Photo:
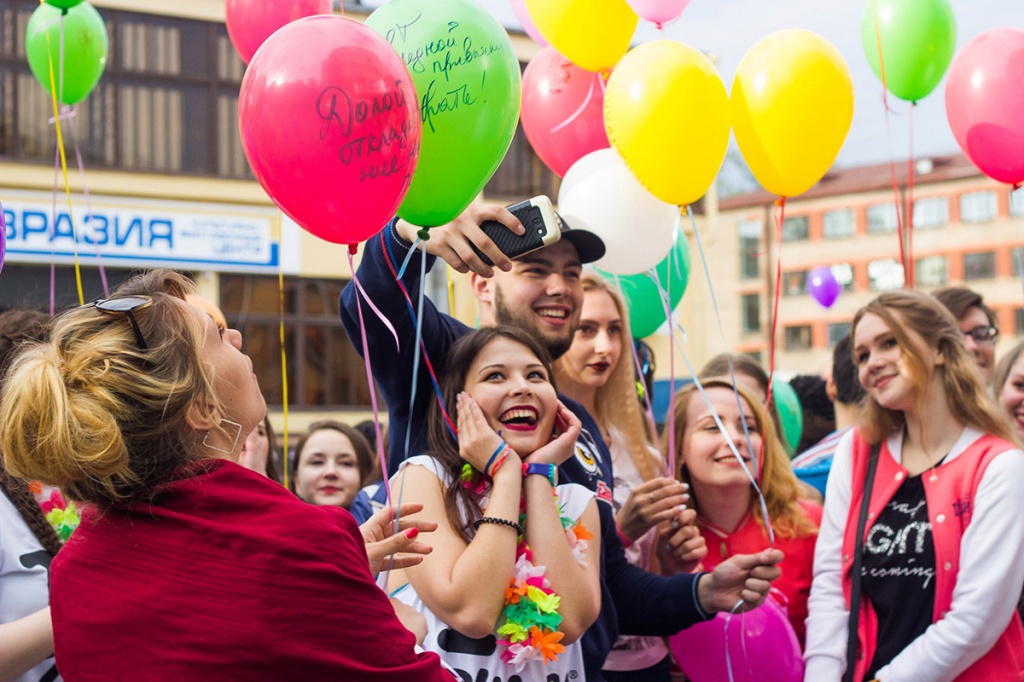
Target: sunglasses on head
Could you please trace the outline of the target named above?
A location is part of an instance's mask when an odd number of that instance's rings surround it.
[[[138,296],[124,296],[105,299],[98,299],[82,307],[93,307],[105,313],[113,315],[125,315],[131,323],[139,349],[144,351],[149,350],[134,313],[153,304],[152,297],[140,295]]]

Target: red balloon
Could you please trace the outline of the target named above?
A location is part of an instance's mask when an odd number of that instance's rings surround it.
[[[411,182],[421,141],[420,113],[416,93],[404,62],[382,36],[357,21],[339,16],[324,15],[300,19],[274,33],[251,61],[242,83],[239,100],[240,133],[246,156],[260,184],[281,209],[307,231],[330,242],[355,244],[377,233],[395,213]]]
[[[980,170],[997,181],[1015,185],[1024,183],[1024,30],[1006,27],[989,30],[973,38],[954,58],[948,73],[945,97],[947,115],[952,130],[961,149]]]
[[[226,27],[232,43],[244,62],[248,64],[258,49],[271,34],[288,23],[304,17],[320,14],[331,14],[331,0],[226,0]]]
[[[526,67],[523,76],[521,119],[524,131],[532,147],[544,163],[561,178],[576,161],[590,153],[610,146],[603,119],[604,87],[600,74],[583,70],[569,61],[551,46],[542,48]]]

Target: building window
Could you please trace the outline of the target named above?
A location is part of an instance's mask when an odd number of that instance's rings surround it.
[[[738,225],[739,246],[740,254],[740,275],[742,279],[753,279],[758,277],[760,273],[760,261],[762,226],[761,221],[741,221]]]
[[[1024,308],[1017,308],[1014,312],[1014,331],[1015,335],[1020,335],[1024,334]]]
[[[1021,267],[1024,262],[1024,247],[1018,246],[1014,246],[1011,250],[1011,269],[1013,277],[1020,276],[1021,272]]]
[[[102,12],[109,36],[110,50],[103,77],[87,99],[76,105],[74,125],[86,167],[246,178],[253,177],[245,158],[238,130],[238,93],[245,66],[233,49],[224,24],[103,8]],[[24,40],[11,37],[24,26],[38,2],[0,0],[0,25],[10,31],[0,31],[0,156],[20,161],[53,162],[53,128],[46,120],[52,115],[50,95],[35,81],[26,62]]]
[[[947,197],[930,197],[917,200],[914,203],[914,210],[913,223],[915,228],[928,228],[941,226],[949,223],[949,203]]]
[[[915,261],[915,281],[917,285],[925,287],[935,287],[944,285],[948,283],[948,260],[946,256],[942,255],[935,255],[920,258]]]
[[[784,329],[784,337],[785,347],[787,351],[807,350],[811,348],[812,334],[810,325],[801,325],[797,326],[786,326]]]
[[[519,123],[512,141],[498,168],[485,186],[484,193],[490,200],[517,200],[542,194],[551,197],[557,197],[561,179],[542,162],[540,158],[529,144],[521,124]]]
[[[854,287],[854,270],[852,265],[848,263],[837,263],[829,266],[833,276],[841,286],[843,291],[852,291]]]
[[[741,299],[742,315],[742,330],[744,334],[757,333],[761,330],[760,313],[760,295],[756,293],[752,294],[744,294]]]
[[[22,308],[49,312],[51,290],[50,269],[49,265],[36,265],[5,262],[0,277],[2,293],[0,297],[0,312],[10,308]],[[58,265],[54,269],[53,295],[55,311],[59,311],[79,305],[75,271],[74,266]],[[102,283],[103,279],[97,267],[82,266],[80,270],[85,301],[90,301],[106,295]],[[105,267],[104,272],[109,288],[113,290],[133,275],[134,270]]]
[[[368,406],[370,402],[364,365],[343,329],[338,313],[338,297],[346,282],[337,280],[285,278],[285,349],[287,358],[289,402],[294,407],[333,409]],[[268,405],[282,406],[279,288],[277,277],[221,274],[221,305],[230,326],[237,328],[243,335],[244,351],[253,359],[253,366]]]
[[[850,209],[840,209],[836,210],[828,211],[823,214],[823,236],[826,238],[839,238],[852,236],[854,233],[854,212]]]
[[[797,296],[806,293],[806,286],[808,275],[808,271],[803,270],[799,271],[794,271],[783,273],[783,294],[786,296]]]
[[[960,199],[960,218],[962,223],[974,223],[990,221],[996,218],[997,212],[997,195],[995,191],[979,191],[963,194]]]
[[[1009,212],[1011,216],[1024,216],[1024,186],[1015,190],[1011,191],[1009,199]]]
[[[878,204],[867,207],[867,228],[869,233],[884,233],[896,231],[897,227],[897,215],[895,206],[892,204]]]
[[[996,276],[995,252],[965,253],[963,257],[964,280],[972,280],[992,278]]]
[[[796,241],[807,240],[809,236],[808,216],[797,216],[784,219],[782,230],[782,242]]]
[[[840,323],[832,323],[828,325],[828,342],[830,348],[834,347],[837,343],[847,336],[848,336],[851,330],[851,323],[847,322]]]
[[[868,269],[869,288],[874,291],[883,291],[902,288],[904,281],[904,273],[902,264],[894,259],[882,259],[869,262]]]

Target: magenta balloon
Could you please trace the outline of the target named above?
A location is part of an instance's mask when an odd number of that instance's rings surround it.
[[[1024,182],[1024,30],[1016,28],[995,28],[976,36],[955,56],[948,73],[945,96],[947,115],[951,128],[961,149],[982,172],[1000,182],[1016,185]]]
[[[524,32],[533,40],[542,46],[547,46],[549,43],[544,38],[534,23],[525,5],[525,0],[509,0],[513,10]]]
[[[610,146],[603,117],[604,92],[599,74],[582,70],[549,46],[541,49],[524,70],[521,118],[524,131],[531,146],[545,164],[561,178],[576,161],[590,153]]]
[[[283,26],[300,18],[320,14],[330,14],[332,10],[331,0],[226,0],[226,27],[232,43],[244,62],[248,64],[258,49],[270,35]]]
[[[799,643],[783,607],[769,597],[762,606],[745,613],[732,616],[728,626],[728,652],[726,648],[726,625],[728,614],[719,612],[714,619],[694,625],[669,638],[669,644],[682,670],[691,682],[754,682],[802,682],[804,667]],[[730,679],[726,659],[727,655],[731,663],[732,675]]]
[[[415,169],[422,132],[417,96],[405,64],[386,40],[364,24],[344,17],[327,15],[303,18],[284,27],[270,37],[251,62],[242,81],[239,102],[239,124],[245,154],[259,182],[277,205],[303,228],[329,242],[353,244],[365,240],[381,229],[394,214],[408,189]]]
[[[654,23],[660,27],[665,24],[679,17],[691,0],[627,0],[628,4],[641,18]]]
[[[831,270],[828,266],[821,266],[814,269],[809,273],[807,281],[807,289],[809,294],[819,303],[824,307],[828,308],[832,306],[841,292],[842,288],[834,276]]]

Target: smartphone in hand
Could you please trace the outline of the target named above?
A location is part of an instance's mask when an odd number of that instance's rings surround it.
[[[494,221],[485,221],[480,227],[507,257],[513,259],[558,241],[561,236],[561,223],[548,196],[541,195],[509,206],[508,210],[520,220],[526,229],[523,235],[517,235],[500,222]],[[474,245],[474,250],[486,264],[493,265],[490,259]]]

